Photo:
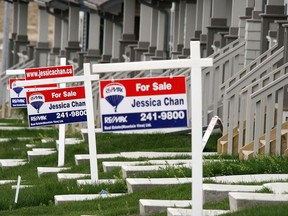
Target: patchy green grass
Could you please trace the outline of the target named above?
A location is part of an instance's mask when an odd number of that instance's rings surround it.
[[[127,193],[127,188],[126,183],[122,176],[121,170],[118,168],[106,173],[103,172],[102,161],[127,161],[136,159],[118,158],[98,160],[99,176],[100,179],[117,179],[117,184],[106,184],[77,186],[75,179],[59,182],[54,174],[47,175],[40,178],[37,175],[37,167],[42,166],[57,166],[57,161],[58,157],[56,153],[32,161],[25,165],[0,171],[0,180],[11,179],[17,180],[19,174],[22,178],[21,184],[30,185],[34,185],[34,187],[22,189],[21,188],[17,205],[13,208],[15,194],[15,190],[11,189],[11,184],[7,185],[0,185],[1,196],[0,197],[0,215],[81,215],[122,216],[120,215],[133,216],[139,215],[139,199],[178,199],[182,200],[191,199],[191,184],[187,184],[153,188],[153,189],[137,192],[120,197],[90,201],[69,203],[58,206],[54,206],[54,195],[69,194],[100,193],[101,190],[105,190],[111,193]],[[191,152],[191,135],[185,134],[135,134],[131,135],[125,134],[110,134],[105,133],[97,135],[97,154],[126,152],[130,151]],[[259,157],[255,159],[246,161],[240,161],[236,156],[220,155],[212,155],[205,157],[208,159],[214,159],[214,162],[204,164],[204,176],[211,176],[242,174],[267,173],[288,173],[287,165],[288,159],[283,157]],[[31,143],[36,145],[36,147],[55,147],[55,142],[45,143],[41,143],[41,138],[52,137],[57,140],[58,134],[58,129],[46,130],[36,130],[24,129],[20,131],[0,131],[0,136],[12,138],[9,141],[0,143],[0,158],[27,158],[27,150],[26,143]],[[87,173],[91,172],[88,161],[77,166],[75,165],[74,154],[88,154],[88,142],[83,142],[80,144],[65,147],[65,166],[70,167],[72,169],[64,172]],[[137,175],[137,177],[191,177],[191,169],[182,167],[176,168],[172,166],[167,166],[167,168],[157,172],[150,172],[145,174]],[[229,203],[227,198],[218,202],[205,203],[204,208],[209,209],[229,209]],[[205,151],[216,151],[216,142],[221,134],[213,134],[205,147]],[[238,213],[234,215],[266,215],[247,211],[245,210],[243,214]],[[283,210],[278,215],[286,215],[282,212],[287,212],[287,206],[281,205],[276,207]],[[31,140],[23,141],[16,139],[21,136],[31,137]],[[180,156],[173,159],[190,159],[186,156]],[[70,137],[74,136],[80,138],[80,134],[69,134]],[[165,215],[168,213],[158,213],[153,216]],[[274,210],[267,215],[276,215]],[[148,160],[148,158],[141,158],[137,160]],[[268,192],[264,189],[258,192]]]

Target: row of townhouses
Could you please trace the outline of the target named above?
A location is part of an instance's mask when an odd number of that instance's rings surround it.
[[[288,153],[288,130],[287,113],[288,103],[287,90],[288,78],[286,72],[288,68],[288,30],[287,7],[288,1],[284,0],[29,0],[7,0],[13,9],[13,26],[9,36],[8,65],[10,69],[59,65],[60,58],[65,57],[68,64],[74,65],[75,75],[83,74],[83,63],[104,64],[119,62],[147,61],[170,59],[189,58],[190,52],[190,40],[200,41],[201,57],[208,57],[213,58],[213,67],[202,68],[203,125],[208,125],[212,117],[216,115],[223,120],[223,137],[218,140],[218,152],[232,154],[238,154],[243,158],[253,157],[258,154],[269,154],[284,155]],[[141,73],[125,72],[114,73],[113,78],[128,78],[154,76],[185,75],[189,86],[189,69],[181,70],[142,71]],[[28,7],[32,4],[38,4],[38,39],[36,45],[31,45],[27,31]],[[54,22],[52,44],[48,40],[48,23],[49,17],[53,17]],[[3,86],[8,86],[8,77],[3,70],[1,74],[1,81]],[[104,75],[102,79],[109,79],[112,75]],[[99,111],[95,105],[95,113],[99,116]],[[3,108],[8,98],[1,103]],[[99,91],[96,84],[93,91]],[[7,93],[3,93],[3,98],[7,98]],[[95,95],[95,101],[100,100]],[[97,121],[98,126],[102,123]]]

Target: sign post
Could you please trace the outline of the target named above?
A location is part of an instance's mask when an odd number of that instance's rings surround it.
[[[58,141],[59,139],[58,154],[58,167],[63,166],[64,166],[65,162],[65,126],[66,128],[65,124],[60,124],[59,127],[59,134]],[[62,66],[66,65],[66,58],[60,58],[60,65]],[[64,88],[66,87],[66,83],[60,83],[59,86],[59,88]]]
[[[201,62],[191,64],[190,78],[191,82],[191,122],[192,158],[192,215],[203,216],[203,171],[202,134],[202,77]],[[190,46],[191,59],[200,59],[200,43],[198,42],[192,43],[191,41]]]

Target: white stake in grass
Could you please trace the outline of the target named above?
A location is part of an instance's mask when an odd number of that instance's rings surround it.
[[[18,202],[18,198],[20,189],[21,176],[18,176],[18,178],[16,192],[14,204],[14,208],[15,208]]]

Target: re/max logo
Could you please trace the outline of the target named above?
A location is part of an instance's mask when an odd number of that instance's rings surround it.
[[[126,123],[127,121],[127,116],[115,116],[111,117],[104,117],[104,123],[106,124],[121,123]]]

